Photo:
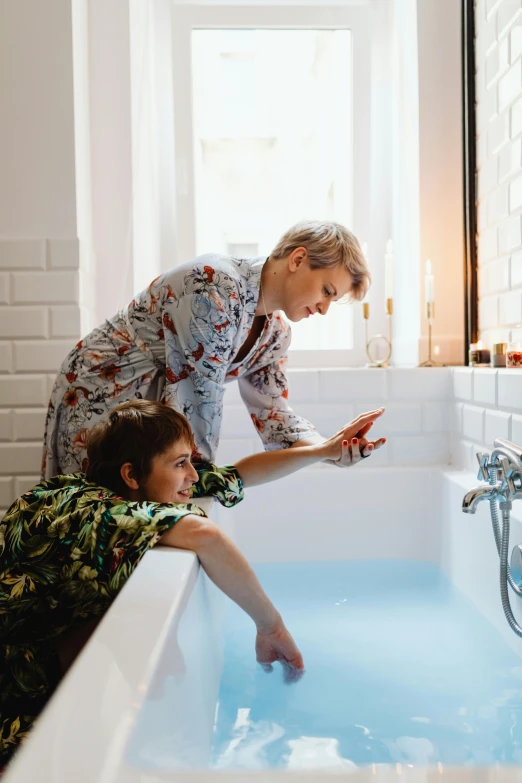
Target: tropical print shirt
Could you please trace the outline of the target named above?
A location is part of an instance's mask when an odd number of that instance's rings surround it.
[[[57,684],[61,676],[56,644],[58,637],[87,621],[102,616],[128,579],[146,552],[155,545],[162,534],[186,514],[207,515],[195,503],[173,504],[127,501],[107,489],[88,482],[83,474],[57,476],[41,483],[20,497],[10,508],[0,523],[0,770],[20,743]],[[215,496],[223,506],[234,506],[244,497],[241,479],[234,466],[220,468],[206,464],[197,466],[199,479],[192,489],[192,497]]]
[[[79,342],[64,361],[52,391],[47,415],[42,470],[43,477],[78,471],[85,467],[88,430],[120,403],[137,398],[161,400],[186,416],[193,430],[196,446],[195,459],[214,461],[219,439],[225,384],[238,380],[242,398],[266,450],[285,448],[315,433],[313,425],[295,413],[288,403],[288,383],[284,368],[292,331],[280,312],[265,321],[261,336],[241,363],[233,361],[252,329],[259,293],[261,273],[265,258],[237,259],[215,254],[207,254],[160,276],[127,307]]]

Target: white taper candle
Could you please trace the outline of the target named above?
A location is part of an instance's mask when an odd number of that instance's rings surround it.
[[[385,262],[385,300],[393,298],[393,243],[391,239],[387,243],[386,247]]]
[[[426,263],[425,286],[425,300],[426,304],[430,304],[434,302],[434,277],[432,273],[431,261],[427,259]]]

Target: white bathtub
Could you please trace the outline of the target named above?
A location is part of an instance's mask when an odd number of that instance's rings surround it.
[[[18,754],[5,777],[6,783],[33,781],[40,783],[150,783],[219,779],[264,782],[328,780],[337,772],[239,772],[187,771],[175,773],[142,771],[133,764],[128,744],[146,694],[161,690],[164,675],[177,672],[176,701],[180,706],[171,729],[172,743],[178,743],[180,758],[187,767],[204,770],[209,753],[221,667],[220,634],[225,598],[208,582],[192,553],[159,548],[148,553],[111,608],[46,709],[26,745]],[[498,561],[489,522],[488,503],[481,503],[475,516],[460,511],[462,496],[478,482],[472,473],[436,468],[364,468],[346,471],[323,467],[306,470],[282,482],[249,490],[247,499],[234,510],[214,509],[213,513],[251,561],[343,560],[353,558],[393,558],[426,560],[437,563],[499,631],[514,650],[522,656],[522,643],[508,627],[501,610],[498,586]],[[410,769],[399,765],[350,771],[351,779],[392,781],[401,776],[415,781],[444,777],[455,781],[522,780],[517,768]],[[515,503],[511,540],[522,543],[522,528]],[[522,623],[522,610],[515,606],[517,617]]]

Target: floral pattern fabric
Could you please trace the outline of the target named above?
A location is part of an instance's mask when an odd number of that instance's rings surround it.
[[[0,522],[0,769],[9,759],[26,734],[56,686],[61,676],[56,644],[60,636],[87,621],[103,615],[147,551],[154,546],[162,534],[186,514],[206,515],[196,504],[167,504],[126,501],[109,490],[86,481],[84,474],[60,475],[42,482],[17,500]],[[197,466],[199,479],[192,489],[192,497],[215,496],[224,506],[233,506],[243,498],[242,481],[234,466],[221,468],[206,464]]]
[[[186,416],[194,433],[196,448],[195,459],[214,461],[219,439],[225,384],[236,380],[255,427],[267,450],[285,448],[315,432],[313,425],[293,412],[288,402],[288,387],[285,366],[291,335],[290,327],[278,311],[270,321],[266,320],[258,341],[243,361],[234,364],[234,358],[250,333],[255,314],[264,259],[236,259],[209,253],[162,275],[132,301],[130,305],[79,342],[63,362],[52,391],[46,422],[42,471],[44,477],[81,470],[84,466],[88,431],[119,403],[138,398],[161,400]]]

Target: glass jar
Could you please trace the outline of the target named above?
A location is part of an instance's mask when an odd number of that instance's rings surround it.
[[[511,368],[522,368],[522,342],[510,342],[507,348],[506,363],[506,367]]]
[[[486,366],[490,365],[491,359],[491,354],[489,349],[482,347],[482,341],[477,342],[479,343],[469,345],[468,358],[469,366]]]
[[[506,367],[506,361],[507,343],[498,343],[492,345],[491,364],[492,367]]]

